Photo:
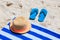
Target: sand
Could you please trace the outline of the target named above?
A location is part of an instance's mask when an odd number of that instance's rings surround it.
[[[17,16],[23,16],[26,17],[27,20],[29,20],[30,12],[31,11],[31,8],[38,8],[39,9],[39,13],[41,9],[46,8],[48,12],[47,16],[46,17],[45,19],[44,22],[38,22],[38,16],[36,18],[35,20],[30,20],[32,22],[34,23],[34,22],[45,27],[44,27],[52,29],[52,30],[57,32],[60,33],[60,0],[0,0],[0,29],[5,26],[9,21],[12,20],[13,17],[16,16],[17,17]],[[39,15],[39,14],[38,15]]]

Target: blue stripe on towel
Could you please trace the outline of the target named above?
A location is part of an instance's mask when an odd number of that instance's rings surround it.
[[[23,38],[21,39],[26,40],[26,39],[29,40],[33,40],[29,38],[24,36],[21,34],[16,34],[5,28],[3,28],[2,31],[4,31],[10,34],[19,38]]]
[[[11,40],[11,39],[4,36],[0,34],[0,39],[5,40]]]
[[[60,34],[55,33],[47,29],[37,26],[32,24],[32,27],[36,29],[44,32],[56,37],[60,39]]]
[[[10,26],[10,22],[6,25]]]
[[[41,39],[46,40],[52,40],[48,38],[36,33],[32,31],[29,31],[28,33]]]

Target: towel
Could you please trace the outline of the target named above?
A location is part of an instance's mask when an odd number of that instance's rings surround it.
[[[33,24],[31,24],[32,27],[30,31],[24,34],[18,34],[11,32],[9,28],[10,24],[10,21],[5,27],[0,30],[0,39],[3,40],[60,40],[60,34],[57,33],[49,29],[39,25]]]

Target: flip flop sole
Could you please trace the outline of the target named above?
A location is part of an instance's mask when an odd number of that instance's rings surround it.
[[[39,22],[43,22],[47,14],[47,10],[46,9],[42,9],[39,15],[38,20]]]
[[[32,20],[34,20],[36,17],[38,13],[38,8],[32,8],[29,19]]]

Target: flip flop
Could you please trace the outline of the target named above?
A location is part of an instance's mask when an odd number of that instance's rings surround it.
[[[47,14],[47,10],[45,9],[41,9],[41,11],[39,15],[38,20],[39,22],[43,22]]]
[[[29,19],[32,20],[34,20],[36,17],[38,13],[38,8],[32,8],[31,11]]]

